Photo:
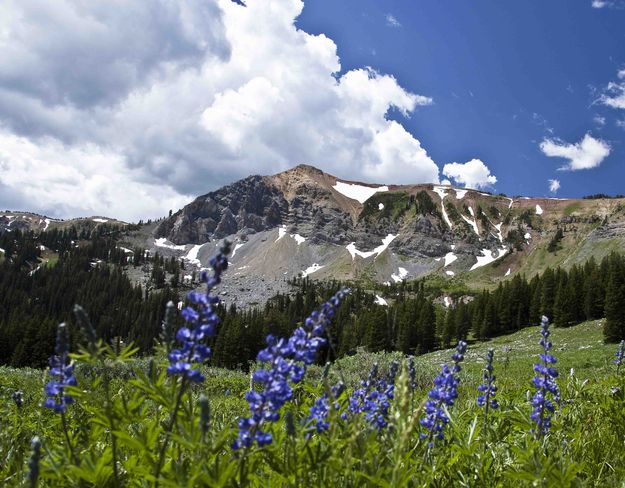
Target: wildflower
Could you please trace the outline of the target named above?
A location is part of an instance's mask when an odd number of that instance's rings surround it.
[[[41,454],[41,442],[38,436],[34,436],[31,442],[31,446],[32,452],[31,457],[28,463],[29,468],[29,472],[28,476],[29,480],[29,485],[32,487],[36,487],[39,476],[39,465]]]
[[[454,363],[451,369],[447,364],[443,364],[441,374],[434,381],[434,387],[428,394],[429,399],[425,405],[425,416],[421,419],[420,423],[429,432],[420,434],[422,439],[429,439],[428,446],[432,448],[434,439],[442,440],[444,437],[444,427],[450,421],[444,408],[453,406],[457,397],[457,387],[460,381],[456,376],[461,370],[460,364],[463,360],[467,347],[467,343],[460,340],[452,357]]]
[[[361,387],[353,392],[349,400],[348,408],[348,412],[354,415],[360,413],[364,413],[365,420],[380,431],[388,426],[388,417],[390,405],[390,401],[394,399],[395,380],[399,365],[398,361],[393,361],[389,366],[389,370],[386,378],[378,378],[378,364],[374,364],[367,380],[361,381]],[[344,413],[342,419],[347,419],[347,413]]]
[[[477,398],[477,403],[479,407],[485,407],[486,416],[487,416],[489,407],[496,410],[499,406],[497,401],[494,397],[496,396],[497,388],[494,383],[496,378],[493,372],[493,365],[494,351],[491,347],[488,351],[486,359],[486,365],[484,369],[483,378],[484,383],[478,386],[479,394]]]
[[[227,255],[230,251],[230,243],[225,241],[218,254],[211,258],[210,263],[214,271],[213,275],[209,277],[207,271],[201,271],[200,280],[206,284],[206,293],[191,291],[186,298],[197,307],[188,306],[183,309],[181,313],[187,325],[180,328],[176,334],[176,339],[182,345],[177,349],[173,349],[169,354],[170,365],[167,369],[167,373],[171,375],[180,375],[191,382],[202,382],[204,378],[203,374],[197,369],[192,364],[201,364],[211,356],[211,348],[202,343],[203,340],[214,336],[220,320],[214,310],[214,306],[219,303],[219,298],[211,293],[212,289],[221,282],[221,275],[228,267]],[[166,327],[169,327],[168,322],[166,318]],[[168,313],[172,308],[168,306]],[[166,329],[163,334],[168,334]]]
[[[615,354],[615,358],[614,362],[617,366],[617,374],[625,359],[625,340],[622,340],[620,343],[618,348]]]
[[[20,410],[23,405],[23,392],[18,390],[18,391],[13,392],[12,397],[13,400],[15,404]]]
[[[414,357],[410,357],[409,364],[408,362],[409,380],[409,384],[411,391],[415,392],[416,386],[416,369],[415,364]]]
[[[210,421],[210,407],[209,403],[208,398],[205,394],[201,394],[199,398],[200,412],[200,427],[203,437],[208,433]]]
[[[73,403],[73,398],[65,393],[66,386],[77,386],[77,381],[73,374],[74,366],[69,360],[69,350],[67,332],[65,323],[61,323],[58,327],[55,351],[56,355],[52,356],[49,361],[51,369],[50,374],[53,379],[46,384],[45,391],[48,398],[44,403],[44,407],[53,409],[57,413],[64,413],[68,405]]]
[[[298,327],[289,339],[279,339],[270,334],[266,337],[267,347],[259,352],[256,360],[269,364],[269,369],[261,369],[253,372],[253,382],[262,385],[262,391],[258,392],[251,389],[245,397],[250,407],[251,416],[239,420],[239,434],[232,447],[236,449],[251,447],[255,441],[259,447],[272,443],[272,435],[262,430],[263,425],[268,422],[276,422],[279,418],[279,411],[284,404],[292,398],[293,393],[290,383],[298,383],[303,379],[307,366],[314,362],[317,352],[326,342],[323,336],[335,313],[335,309],[342,301],[348,290],[341,290],[322,306],[320,311],[315,311],[304,321],[304,327]]]
[[[543,353],[539,355],[542,363],[534,364],[534,370],[537,374],[532,381],[536,391],[531,401],[531,403],[534,408],[531,415],[532,420],[536,423],[536,427],[531,430],[538,438],[549,432],[551,422],[551,417],[555,409],[554,401],[560,403],[560,394],[555,379],[558,375],[557,370],[550,365],[556,364],[556,358],[548,352],[552,349],[552,344],[549,340],[550,333],[549,328],[549,321],[547,317],[543,316],[541,322],[541,337],[540,344],[543,348]]]
[[[310,409],[310,414],[306,421],[313,424],[318,434],[328,429],[331,426],[327,420],[330,410],[330,397],[327,392],[318,398]],[[344,390],[345,386],[343,382],[340,381],[330,389],[331,396],[333,400],[332,408],[339,410],[340,406],[337,401]]]

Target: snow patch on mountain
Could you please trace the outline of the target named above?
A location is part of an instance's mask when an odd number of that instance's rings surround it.
[[[379,305],[386,306],[388,306],[388,302],[385,299],[378,295],[375,295],[376,297],[374,304],[375,303]]]
[[[383,240],[381,245],[375,248],[374,250],[365,252],[358,250],[355,245],[355,241],[346,246],[346,248],[352,257],[352,260],[354,260],[356,255],[366,259],[372,256],[377,256],[386,250],[390,243],[398,236],[393,234],[388,234]]]
[[[470,269],[471,271],[489,264],[504,256],[508,251],[507,247],[503,247],[497,250],[497,254],[498,255],[494,256],[490,249],[482,249],[482,256],[476,256],[477,261]]]
[[[323,268],[324,266],[325,265],[320,265],[317,263],[313,263],[313,264],[306,269],[307,270],[302,271],[302,278],[304,278],[313,273]]]
[[[389,191],[388,186],[372,187],[362,185],[345,183],[338,181],[332,188],[346,197],[357,201],[362,204],[377,192],[384,192]]]
[[[175,250],[184,250],[186,249],[186,245],[177,245],[173,244],[165,238],[157,238],[159,239],[155,239],[154,245],[158,247],[160,247]]]

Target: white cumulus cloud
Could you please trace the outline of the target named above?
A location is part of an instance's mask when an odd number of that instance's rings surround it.
[[[593,138],[590,134],[586,134],[580,142],[571,144],[555,139],[546,139],[541,142],[540,147],[541,151],[548,157],[558,157],[568,160],[567,164],[558,169],[562,170],[569,170],[573,171],[585,169],[590,169],[599,166],[604,159],[610,154],[611,149],[608,143],[600,139]]]
[[[93,212],[133,220],[164,215],[173,205],[252,173],[271,174],[303,162],[313,164],[342,177],[379,182],[439,182],[438,168],[417,138],[387,114],[392,108],[405,116],[413,116],[418,107],[433,103],[431,98],[404,89],[393,76],[365,67],[342,73],[336,44],[324,34],[312,35],[296,27],[295,22],[303,8],[302,0],[248,0],[245,7],[229,0],[147,0],[129,5],[121,0],[66,0],[48,6],[37,0],[7,0],[0,3],[0,140],[5,141],[0,168],[0,207],[8,206],[9,201],[24,201],[36,194],[39,210],[54,216],[85,215]],[[90,199],[79,186],[90,187],[99,197]]]
[[[625,69],[623,69],[618,71],[617,76],[619,81],[610,82],[599,99],[599,102],[607,106],[618,109],[625,109]]]
[[[396,17],[389,13],[389,14],[386,15],[386,19],[387,25],[391,27],[398,28],[402,26],[402,24],[398,21]]]
[[[555,194],[560,188],[561,186],[560,181],[556,179],[550,179],[548,180],[549,186],[549,190],[550,192]]]
[[[445,164],[443,171],[443,175],[453,179],[459,184],[469,188],[480,189],[497,183],[497,178],[491,174],[489,168],[479,159],[473,159],[465,163],[453,163]]]

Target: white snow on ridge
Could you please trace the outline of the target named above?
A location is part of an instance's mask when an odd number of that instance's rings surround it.
[[[464,197],[468,191],[467,189],[463,190],[455,189],[456,195],[456,199],[460,200],[460,199],[464,198]]]
[[[304,242],[305,242],[306,239],[305,238],[298,234],[292,234],[289,236],[296,240],[298,246]]]
[[[376,295],[375,303],[379,305],[386,306],[388,306],[388,304],[386,300],[380,296],[378,295]]]
[[[304,278],[313,273],[319,270],[324,267],[324,265],[320,265],[317,263],[312,263],[314,264],[306,269],[307,270],[302,271],[302,278]]]
[[[104,223],[108,222],[108,219],[94,218],[91,220],[98,223]]]
[[[157,238],[154,243],[157,247],[161,247],[176,250],[184,250],[186,249],[186,245],[175,245],[171,243],[165,238]]]
[[[445,296],[444,299],[444,305],[447,309],[451,304],[451,299],[447,296]]]
[[[536,204],[536,214],[539,215],[543,214],[543,210],[540,205]]]
[[[278,228],[278,236],[275,241],[276,242],[286,235],[286,225],[283,225]]]
[[[389,191],[388,186],[372,187],[362,185],[345,183],[343,182],[337,181],[333,188],[335,190],[348,198],[355,200],[362,204],[377,192],[384,192]]]
[[[530,240],[532,238],[530,233],[528,231],[524,236],[524,237],[526,240]]]
[[[494,257],[489,249],[482,249],[482,256],[477,256],[477,261],[470,269],[471,271],[480,267],[482,267],[493,262],[507,254],[508,250],[505,246],[497,250],[498,252],[496,257]]]
[[[198,254],[200,249],[203,245],[204,244],[200,244],[198,245],[194,245],[188,252],[184,258],[185,259],[191,263],[200,266],[201,264],[200,260],[198,258]]]
[[[511,268],[508,268],[508,269],[504,276],[509,276],[511,273]]]
[[[503,243],[503,237],[501,229],[502,225],[502,223],[498,223],[500,224],[495,225],[496,230],[497,228],[498,235],[499,236],[497,236],[501,243]]]
[[[453,271],[449,270],[447,270],[446,273],[448,276],[453,276],[456,274]]]
[[[356,255],[357,255],[365,259],[375,255],[376,257],[384,251],[388,246],[398,235],[388,234],[383,240],[381,245],[377,247],[372,251],[364,252],[357,249],[354,242],[353,242],[346,246],[346,248],[352,257],[352,260],[354,260]]]
[[[392,274],[391,277],[393,281],[397,282],[397,283],[402,281],[407,277],[408,273],[407,269],[403,268],[404,267],[399,267],[398,270],[398,274]]]
[[[439,195],[441,199],[442,214],[445,221],[451,230],[451,228],[453,228],[450,220],[447,214],[444,204],[444,199],[447,194],[447,190],[445,187],[437,186],[433,186],[433,191]]]
[[[133,252],[132,250],[121,246],[117,246],[117,248],[125,252],[125,253],[134,254],[134,250]]]
[[[479,230],[476,222],[474,219],[470,219],[467,217],[463,215],[461,215],[462,218],[470,225],[471,225],[475,233],[479,236]],[[471,207],[469,207],[471,214],[473,214]]]
[[[448,252],[444,257],[445,261],[444,267],[446,267],[451,264],[459,258],[452,252]]]
[[[231,255],[232,259],[235,255],[237,250],[243,246],[245,244],[243,243],[237,243],[234,247]]]
[[[378,206],[378,210],[382,210],[384,209],[384,205],[383,203],[379,203]]]
[[[1,248],[0,248],[0,252],[3,253],[7,252],[3,249]]]

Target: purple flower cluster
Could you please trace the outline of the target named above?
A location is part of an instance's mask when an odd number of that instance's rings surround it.
[[[614,364],[616,364],[617,368],[617,374],[625,359],[625,340],[622,340],[619,345],[618,349],[615,353],[615,357]]]
[[[270,364],[268,369],[255,370],[252,381],[262,386],[262,391],[258,392],[253,390],[247,393],[246,398],[250,406],[251,416],[239,420],[239,435],[232,445],[233,449],[250,448],[255,441],[260,447],[272,443],[272,433],[262,431],[263,423],[278,421],[280,408],[293,397],[293,393],[290,383],[298,383],[303,379],[306,367],[315,361],[317,352],[327,342],[323,336],[333,317],[336,309],[350,290],[341,290],[322,306],[320,311],[315,311],[305,320],[304,327],[298,327],[289,339],[279,339],[271,335],[267,335],[267,347],[259,352],[256,360]]]
[[[416,369],[415,364],[414,357],[410,357],[408,365],[409,379],[409,385],[412,392],[416,391]]]
[[[494,351],[491,347],[488,351],[486,359],[486,365],[484,369],[483,378],[484,383],[480,384],[478,387],[479,394],[477,398],[477,405],[480,407],[485,407],[485,412],[487,417],[489,408],[497,409],[499,405],[497,401],[494,397],[496,396],[497,388],[494,383],[496,378],[493,372],[493,367]]]
[[[326,392],[320,397],[318,398],[310,409],[310,414],[306,422],[311,424],[315,429],[317,433],[325,432],[330,426],[328,419],[330,408],[330,396]],[[332,400],[332,408],[337,411],[340,409],[340,405],[337,400],[345,389],[345,384],[341,381],[331,387],[330,392]]]
[[[531,430],[538,437],[547,434],[551,425],[551,417],[555,409],[554,403],[560,403],[560,395],[558,387],[555,380],[558,376],[558,372],[552,365],[556,363],[556,358],[549,353],[552,348],[552,344],[549,340],[550,333],[549,328],[549,321],[547,317],[543,316],[541,322],[541,336],[540,344],[543,348],[543,353],[540,355],[541,363],[534,364],[534,371],[538,374],[532,379],[533,386],[537,389],[533,397],[531,403],[534,408],[531,415],[532,420],[536,423],[536,428]]]
[[[458,394],[457,391],[459,380],[456,375],[461,371],[460,363],[463,361],[467,346],[466,342],[460,340],[452,357],[454,365],[450,368],[447,364],[443,364],[441,374],[434,379],[434,387],[428,394],[429,398],[425,405],[425,416],[420,420],[420,424],[427,429],[427,433],[420,434],[422,439],[429,438],[429,447],[432,447],[434,439],[442,440],[444,437],[444,427],[450,421],[444,408],[453,406]]]
[[[50,375],[53,379],[46,384],[45,388],[45,392],[48,397],[44,403],[44,407],[52,409],[57,413],[64,413],[69,405],[73,403],[73,398],[65,393],[66,386],[77,386],[77,381],[73,374],[74,370],[74,365],[69,360],[69,346],[66,325],[62,323],[58,326],[57,333],[55,355],[51,357],[49,361],[50,367]]]
[[[182,315],[187,325],[179,329],[176,335],[177,341],[182,345],[178,348],[172,350],[169,354],[170,365],[167,369],[167,373],[171,375],[180,375],[191,382],[202,382],[205,378],[198,369],[194,368],[192,364],[201,364],[211,356],[211,348],[201,342],[215,335],[217,326],[220,320],[213,308],[219,303],[219,298],[211,293],[212,289],[220,283],[222,274],[228,267],[227,255],[230,251],[230,243],[226,240],[217,255],[211,258],[210,263],[215,273],[210,277],[206,271],[202,271],[200,277],[201,281],[206,283],[206,293],[200,293],[193,291],[188,294],[187,298],[196,307],[188,306],[182,310]]]
[[[390,402],[394,397],[395,380],[399,365],[398,361],[393,361],[389,366],[389,370],[386,378],[378,378],[378,365],[374,364],[367,380],[361,381],[361,388],[354,391],[349,400],[348,410],[352,415],[363,413],[366,421],[380,431],[388,426],[388,418]]]

